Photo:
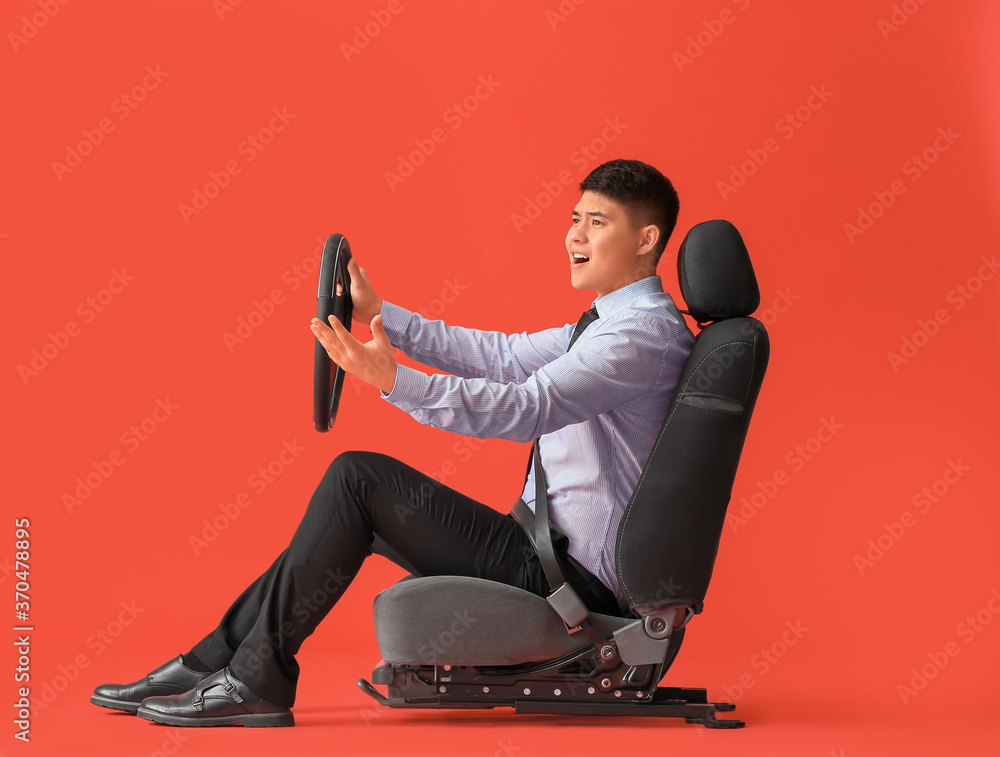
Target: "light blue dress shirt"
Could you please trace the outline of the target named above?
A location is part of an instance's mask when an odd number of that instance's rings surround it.
[[[528,442],[540,437],[540,453],[546,476],[551,525],[569,537],[568,552],[622,599],[615,568],[615,550],[618,526],[662,423],[695,339],[669,294],[663,291],[660,276],[649,276],[593,300],[599,314],[567,352],[575,323],[532,333],[511,334],[450,326],[384,301],[381,311],[383,326],[392,345],[422,364],[454,374],[427,374],[399,364],[392,392],[380,395],[423,424],[469,436]],[[534,511],[535,491],[533,465],[521,498]]]

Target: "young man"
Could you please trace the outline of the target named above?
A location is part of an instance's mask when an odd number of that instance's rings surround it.
[[[424,424],[471,436],[528,442],[538,439],[556,545],[568,580],[591,610],[616,614],[623,605],[614,563],[618,524],[650,451],[695,339],[654,271],[677,221],[678,198],[670,182],[655,168],[634,160],[614,160],[597,167],[585,178],[566,238],[571,284],[578,289],[596,291],[595,308],[579,322],[534,333],[506,334],[449,326],[379,299],[365,271],[353,259],[350,266],[354,321],[369,324],[374,339],[362,344],[334,319],[327,325],[314,318],[309,326],[338,366],[379,388],[382,397]],[[132,684],[98,686],[91,701],[101,706],[137,712],[144,718],[173,725],[290,725],[299,669],[294,655],[347,588],[368,555],[377,551],[417,575],[469,575],[511,584],[546,597],[551,591],[529,537],[511,516],[474,501],[391,457],[371,452],[345,452],[335,459],[323,477],[287,549],[234,601],[217,628],[188,651]],[[393,348],[453,375],[429,374],[395,363]],[[533,465],[521,497],[533,511],[535,486]]]

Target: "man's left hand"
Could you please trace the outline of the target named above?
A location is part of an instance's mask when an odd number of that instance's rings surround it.
[[[317,318],[312,319],[310,327],[333,361],[344,370],[371,384],[387,394],[391,392],[395,382],[397,367],[392,346],[382,326],[382,318],[380,314],[373,317],[370,326],[374,338],[366,343],[361,343],[345,328],[335,316],[330,316],[330,327]]]

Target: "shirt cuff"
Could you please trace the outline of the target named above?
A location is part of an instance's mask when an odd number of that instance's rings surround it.
[[[397,364],[397,370],[395,382],[389,394],[380,391],[381,397],[407,413],[420,408],[430,382],[430,376],[420,371],[407,366]]]
[[[402,335],[404,334],[412,313],[404,308],[389,302],[383,301],[380,313],[382,317],[382,325],[392,345],[398,347],[402,342]]]

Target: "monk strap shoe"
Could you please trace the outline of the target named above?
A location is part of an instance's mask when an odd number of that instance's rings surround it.
[[[91,703],[103,707],[135,713],[143,700],[150,697],[180,694],[189,690],[203,679],[212,674],[193,670],[183,664],[183,656],[179,656],[154,670],[145,677],[130,684],[104,684],[97,687],[90,699]]]
[[[277,727],[295,725],[291,710],[277,705],[255,694],[241,681],[233,676],[228,667],[201,681],[189,691],[179,695],[150,697],[142,702],[137,712],[139,717],[160,723],[178,726],[209,726],[241,724],[250,727]]]

